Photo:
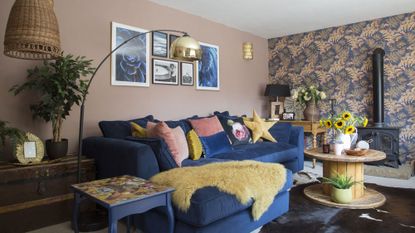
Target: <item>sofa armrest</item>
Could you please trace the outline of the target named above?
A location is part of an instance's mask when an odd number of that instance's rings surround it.
[[[144,144],[120,139],[100,137],[91,137],[83,140],[83,155],[95,159],[97,171],[97,178],[104,178],[125,175],[130,175],[148,179],[159,172],[159,167],[155,156],[151,148]]]
[[[292,126],[290,133],[289,141],[289,145],[290,144],[297,146],[298,154],[298,171],[299,171],[303,170],[304,166],[304,128],[300,126]]]

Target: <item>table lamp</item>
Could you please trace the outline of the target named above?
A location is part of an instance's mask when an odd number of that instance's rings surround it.
[[[284,111],[284,99],[280,102],[278,98],[281,97],[288,97],[292,94],[290,94],[290,89],[289,85],[272,84],[268,84],[266,87],[264,95],[270,97],[271,101],[270,106],[270,118],[274,120],[279,120],[279,115],[283,113]],[[274,98],[275,96],[275,102],[274,100],[273,102]]]

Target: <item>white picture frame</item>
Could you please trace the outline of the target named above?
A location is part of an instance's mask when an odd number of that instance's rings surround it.
[[[196,62],[196,90],[203,90],[220,91],[220,56],[219,46],[207,43],[200,42],[201,48],[203,52],[201,60]]]
[[[149,87],[150,83],[150,33],[148,33],[134,39],[121,47],[111,55],[111,85],[118,86],[126,86]],[[123,24],[115,22],[111,22],[111,51],[115,49],[121,43],[137,34],[135,33],[143,33],[148,32],[148,30]]]

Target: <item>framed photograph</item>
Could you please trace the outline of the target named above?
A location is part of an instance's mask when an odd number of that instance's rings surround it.
[[[285,120],[295,120],[295,113],[293,112],[284,112],[282,116],[282,119]]]
[[[196,77],[196,89],[201,90],[220,90],[219,66],[219,47],[215,45],[200,42],[201,48],[203,52],[202,59],[196,63],[197,68]]]
[[[281,102],[271,102],[271,118],[275,119],[279,118],[282,113],[284,112],[283,107],[283,103]]]
[[[149,69],[150,56],[149,49],[149,38],[148,34],[144,34],[130,41],[111,55],[111,84],[121,86],[134,86],[149,87],[149,76],[150,78]],[[112,27],[111,50],[115,49],[119,45],[139,33],[143,33],[147,31],[143,29],[121,24],[120,23],[112,22]]]
[[[14,150],[15,156],[20,164],[31,164],[40,163],[42,160],[44,156],[44,145],[41,139],[35,135],[31,133],[27,132],[26,135],[26,139],[24,142],[16,144]]]
[[[194,84],[194,65],[193,63],[181,62],[181,85],[188,86],[193,86]]]
[[[152,52],[153,56],[166,57],[168,56],[168,50],[167,45],[168,43],[167,38],[168,40],[167,33],[159,32],[153,32],[152,35]]]
[[[167,60],[157,59],[153,58],[153,84],[157,84],[178,85],[179,71],[179,62]]]
[[[176,39],[180,37],[181,36],[173,35],[175,34],[170,34],[169,37],[169,49],[170,49],[172,44]]]

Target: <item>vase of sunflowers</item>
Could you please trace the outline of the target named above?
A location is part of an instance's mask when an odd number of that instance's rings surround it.
[[[320,112],[318,106],[318,102],[321,100],[326,98],[326,94],[322,91],[317,89],[315,86],[311,85],[311,86],[306,88],[302,87],[299,88],[293,91],[293,93],[292,98],[296,101],[300,103],[302,105],[306,105],[306,107],[303,112],[305,120],[310,121],[318,121],[318,120],[320,116]]]
[[[368,122],[368,118],[354,115],[348,111],[344,111],[339,114],[331,116],[327,118],[322,118],[320,121],[320,125],[325,127],[335,135],[336,141],[343,142],[343,149],[350,149],[352,145],[351,145],[354,138],[357,138],[357,126],[361,126],[366,127]],[[350,136],[353,135],[353,138]]]

